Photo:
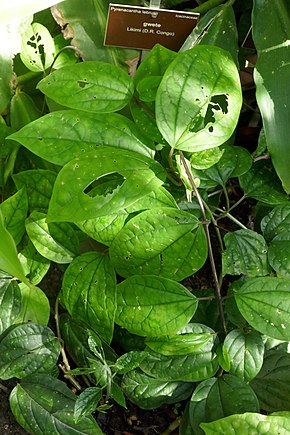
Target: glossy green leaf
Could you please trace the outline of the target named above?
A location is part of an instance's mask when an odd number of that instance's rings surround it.
[[[247,321],[243,317],[238,309],[237,304],[234,297],[233,297],[226,299],[224,302],[225,311],[227,316],[227,319],[234,325],[240,329],[245,329],[248,325]],[[233,295],[233,293],[237,291],[241,288],[245,281],[244,281],[243,277],[239,280],[237,280],[233,282],[230,286],[227,294],[229,295]]]
[[[53,61],[55,53],[55,48],[53,39],[46,27],[39,23],[33,22],[26,30],[22,35],[22,39],[20,56],[22,61],[27,68],[31,71],[38,72],[42,72],[49,68]]]
[[[118,358],[116,362],[112,367],[113,370],[119,374],[123,374],[135,369],[135,368],[139,367],[140,363],[146,358],[147,354],[147,352],[139,351],[131,351],[129,352],[124,354],[120,357]]]
[[[148,76],[139,81],[139,82],[136,89],[139,94],[139,97],[141,101],[147,102],[151,102],[155,101],[157,91],[161,81],[162,77],[163,76]]]
[[[247,197],[253,198],[266,204],[272,205],[276,205],[288,202],[288,198],[282,188],[281,183],[276,174],[274,170],[272,165],[264,160],[260,160],[254,164],[250,170],[241,176],[239,178],[240,185],[244,192]]]
[[[201,424],[202,429],[206,435],[220,435],[225,434],[229,435],[248,434],[252,433],[258,435],[268,433],[284,435],[288,434],[290,430],[290,418],[276,416],[264,415],[256,413],[245,413],[243,414],[238,414],[227,417],[214,422]]]
[[[264,362],[261,370],[255,379],[250,383],[256,393],[259,400],[261,408],[269,412],[281,410],[289,410],[290,402],[290,378],[289,371],[290,355],[285,352],[274,349],[266,352]]]
[[[112,147],[100,147],[94,151],[73,160],[64,166],[58,175],[55,185],[49,208],[48,217],[50,221],[61,221],[76,222],[113,213],[122,212],[125,208],[158,188],[163,182],[155,175],[154,170],[161,176],[162,168],[158,163],[139,154],[133,152],[120,149],[116,149],[112,152]],[[116,173],[122,176],[124,181],[115,188],[113,192],[92,197],[83,192],[92,182],[106,175]]]
[[[203,170],[209,168],[218,162],[221,158],[224,152],[224,147],[219,147],[221,148],[213,148],[202,151],[197,152],[193,152],[190,159],[191,166],[196,169]]]
[[[78,396],[74,406],[74,419],[77,424],[81,419],[83,417],[90,414],[95,411],[98,404],[102,396],[102,389],[98,387],[88,387]]]
[[[231,233],[227,233],[224,238],[224,241],[226,248],[222,256],[223,275],[229,274],[236,275],[244,274],[250,277],[261,276],[266,276],[269,272],[269,268],[267,260],[267,246],[263,236],[251,230],[245,229],[247,230],[239,230]]]
[[[164,381],[150,377],[138,370],[134,370],[124,375],[122,382],[122,389],[129,400],[138,406],[143,409],[154,409],[164,404],[175,403],[185,399],[190,395],[193,387],[191,383],[177,382]]]
[[[39,253],[44,257],[54,262],[63,264],[71,262],[79,253],[79,240],[73,228],[67,223],[47,223],[45,214],[35,211],[34,210],[26,221],[26,230],[30,239]]]
[[[281,276],[285,277],[290,278],[290,231],[284,231],[277,235],[270,243],[268,251],[268,257],[269,263],[274,270]]]
[[[263,232],[264,236],[267,241],[271,241],[274,237],[284,232],[290,231],[290,205],[286,204],[282,204],[284,205],[277,206],[268,214],[262,219],[261,224],[261,228]]]
[[[102,432],[96,422],[92,417],[84,416],[77,424],[74,419],[74,408],[77,398],[66,385],[65,383],[45,374],[37,374],[23,379],[12,391],[10,395],[10,405],[13,413],[16,419],[21,426],[30,433],[37,435],[49,435],[53,434],[58,435],[102,435]]]
[[[196,46],[178,56],[169,66],[158,89],[156,100],[156,118],[158,127],[166,140],[172,147],[192,152],[199,151],[221,145],[232,135],[236,126],[242,102],[240,83],[237,69],[230,55],[221,48],[206,46]]]
[[[35,323],[24,323],[11,326],[4,334],[0,342],[0,352],[1,356],[0,365],[0,378],[5,379],[9,379],[13,377],[23,378],[35,372],[42,373],[50,373],[55,367],[60,351],[60,343],[49,328]]]
[[[0,335],[9,327],[14,323],[20,311],[22,302],[21,297],[21,293],[18,285],[15,281],[6,279],[1,279],[0,282]]]
[[[85,113],[85,112],[73,110],[65,110],[50,113],[40,118],[24,127],[19,131],[9,136],[9,138],[17,141],[37,155],[55,164],[64,165],[74,158],[82,155],[94,150],[97,146],[102,145],[112,146],[116,148],[122,148],[134,151],[149,157],[153,155],[152,151],[146,147],[136,135],[138,134],[132,121],[119,114],[107,114],[105,119],[103,115]]]
[[[235,297],[239,311],[252,327],[268,336],[276,339],[289,341],[290,339],[290,287],[290,281],[272,277],[250,279],[235,293]]]
[[[250,386],[240,379],[234,376],[228,374],[214,379],[209,379],[198,385],[191,398],[189,405],[189,413],[190,423],[194,433],[198,435],[203,433],[199,427],[200,423],[214,421],[230,415],[248,412],[259,412],[259,404],[256,395]]]
[[[117,300],[116,323],[126,328],[128,331],[138,335],[154,337],[168,334],[174,334],[187,324],[196,311],[197,305],[197,299],[185,287],[178,283],[169,279],[152,275],[140,276],[135,275],[121,282],[117,287]]]
[[[111,265],[109,258],[103,254],[98,252],[87,252],[76,258],[69,266],[66,270],[63,278],[61,298],[64,305],[70,314],[74,317],[87,323],[92,329],[97,331],[106,342],[110,342],[112,338],[116,306],[116,279],[114,270]]]
[[[117,382],[112,381],[111,386],[111,393],[110,391],[111,398],[115,400],[115,402],[124,408],[126,408],[126,401],[125,396],[122,389],[121,388]]]
[[[25,226],[24,222],[26,218],[28,210],[28,201],[26,191],[23,187],[22,189],[17,192],[1,203],[0,206],[6,228],[10,233],[14,239],[16,245],[20,242],[24,234],[25,230]]]
[[[132,97],[134,90],[133,82],[126,72],[116,66],[102,62],[92,61],[76,64],[55,71],[47,77],[41,80],[37,86],[45,95],[51,98],[58,103],[68,107],[94,113],[109,113],[117,111],[121,109],[127,105]]]
[[[228,353],[230,360],[230,365],[229,372],[247,382],[251,381],[259,372],[263,364],[264,350],[264,344],[260,334],[256,331],[244,332],[238,329],[234,329],[225,337],[224,345]]]
[[[31,283],[35,285],[39,284],[44,277],[48,271],[51,263],[48,259],[42,256],[36,249],[29,239],[27,245],[19,252],[18,257],[23,267],[25,274]]]
[[[105,245],[110,246],[110,245],[116,236],[123,227],[128,216],[129,215],[123,214],[110,214],[108,215],[94,218],[82,221],[83,222],[76,222],[76,224],[84,233],[88,235],[93,239]]]
[[[253,10],[253,37],[258,53],[258,60],[254,72],[254,78],[257,89],[257,100],[262,116],[265,133],[269,151],[276,171],[282,182],[284,188],[289,195],[290,191],[290,183],[288,159],[288,154],[289,124],[287,120],[289,119],[289,107],[288,103],[290,94],[287,86],[290,69],[290,53],[289,46],[290,32],[289,28],[290,22],[290,6],[288,0],[277,0],[275,9],[273,9],[268,1],[264,0],[255,0]]]
[[[238,35],[236,25],[236,18],[231,4],[224,4],[211,9],[205,15],[201,17],[197,25],[181,47],[180,52],[185,51],[197,45],[214,45],[222,48],[230,52],[236,64],[238,64]]]
[[[155,118],[155,112],[154,103],[147,103],[135,99],[131,101],[130,106],[131,113],[135,123],[141,134],[146,138],[158,143],[164,143],[164,139],[157,126]]]
[[[207,245],[205,235],[203,228],[196,217],[186,212],[173,208],[156,208],[140,213],[129,221],[117,235],[110,247],[110,256],[117,271],[121,276],[126,277],[135,274],[153,274],[162,276],[180,281],[192,274],[202,267],[207,257]]]
[[[38,210],[47,210],[52,192],[53,187],[57,174],[49,170],[39,169],[34,169],[30,170],[27,170],[13,175],[13,180],[18,190],[19,190],[23,187],[26,187],[27,195],[28,199],[29,211]]]
[[[175,336],[157,337],[148,338],[145,342],[148,347],[154,351],[162,354],[167,356],[174,355],[185,355],[194,352],[204,345],[208,341],[213,337],[211,333],[192,333],[184,332],[186,333],[180,332]]]
[[[11,235],[4,226],[4,222],[2,212],[0,208],[0,238],[1,242],[0,249],[0,270],[4,271],[12,276],[16,277],[22,281],[27,282],[23,268],[18,258],[15,243]]]
[[[174,198],[171,193],[162,186],[161,186],[156,190],[151,192],[137,201],[133,204],[126,208],[127,213],[134,213],[141,210],[146,210],[156,208],[165,207],[178,208],[177,204]]]
[[[22,302],[21,309],[17,318],[17,323],[32,322],[47,326],[50,316],[50,304],[48,299],[45,293],[40,288],[33,286],[28,286],[22,283],[21,282],[20,286],[21,298]]]
[[[218,361],[220,366],[224,371],[229,372],[230,370],[231,363],[229,355],[225,346],[221,343],[220,342],[216,348],[216,353]]]

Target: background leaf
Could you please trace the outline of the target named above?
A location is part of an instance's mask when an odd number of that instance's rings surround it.
[[[271,241],[274,237],[285,231],[290,231],[290,204],[283,204],[272,209],[270,213],[269,213],[262,219],[261,224],[261,228],[263,232],[264,236],[267,241]]]
[[[290,257],[289,253],[290,247],[290,232],[284,231],[277,235],[270,243],[268,251],[268,257],[269,263],[275,271],[281,276],[285,277],[290,278]]]
[[[9,327],[14,323],[20,311],[22,302],[21,297],[21,293],[18,285],[15,281],[7,279],[1,279],[0,282],[0,335]]]
[[[20,289],[22,302],[21,309],[17,317],[17,323],[30,322],[37,323],[43,325],[48,325],[49,320],[50,316],[50,306],[49,301],[46,295],[40,288],[33,286],[28,286],[22,283],[19,285]]]
[[[31,283],[35,285],[39,284],[44,277],[48,271],[51,263],[47,258],[41,256],[29,239],[26,245],[19,253],[18,257],[22,265],[26,275]]]
[[[13,195],[8,198],[0,204],[1,209],[4,221],[4,224],[6,228],[10,233],[14,239],[16,245],[20,242],[25,232],[25,226],[24,222],[26,218],[28,210],[28,201],[26,191],[24,187],[17,192]]]

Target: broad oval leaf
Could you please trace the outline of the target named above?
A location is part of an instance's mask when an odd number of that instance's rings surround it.
[[[127,105],[132,97],[134,90],[133,82],[128,74],[122,69],[116,66],[102,62],[94,61],[87,61],[87,62],[75,64],[62,69],[57,70],[39,82],[37,86],[45,95],[51,98],[58,103],[71,108],[96,113],[109,113],[117,111],[121,109]]]
[[[53,333],[48,327],[33,323],[24,323],[11,326],[4,334],[0,342],[0,352],[1,356],[0,365],[0,378],[5,379],[9,379],[13,377],[23,378],[35,372],[42,373],[49,373],[54,369],[60,352],[60,343]]]
[[[280,275],[285,277],[290,278],[290,231],[284,231],[277,235],[270,243],[268,251],[268,257],[269,263],[275,271]]]
[[[189,353],[193,352],[197,350],[209,341],[212,337],[212,333],[201,333],[179,332],[176,336],[156,337],[149,338],[145,340],[146,345],[151,349],[156,352],[160,353],[167,356],[174,355],[185,355]]]
[[[4,224],[14,239],[16,245],[20,242],[25,232],[25,226],[24,222],[26,218],[28,210],[28,201],[26,191],[24,187],[17,192],[1,203],[0,206],[3,216]]]
[[[282,279],[270,277],[252,279],[248,281],[239,289],[234,293],[238,308],[241,313],[252,327],[270,337],[282,340],[290,341],[290,280]]]
[[[132,218],[122,229],[117,235],[110,247],[110,256],[117,271],[121,276],[126,277],[135,274],[153,274],[162,276],[179,281],[194,273],[202,267],[207,257],[207,244],[203,227],[195,216],[186,212],[173,208],[164,207],[145,211]]]
[[[12,391],[9,399],[11,408],[14,415],[19,424],[30,433],[37,435],[102,435],[102,432],[96,422],[92,417],[84,416],[77,424],[74,419],[74,408],[77,398],[66,385],[65,383],[45,374],[37,374],[23,379]]]
[[[101,253],[97,252],[87,252],[74,259],[65,272],[63,279],[61,295],[61,300],[65,307],[72,316],[87,323],[92,329],[98,332],[105,341],[109,343],[112,339],[114,322],[116,307],[116,278],[114,270],[108,257]]]
[[[210,435],[231,434],[235,435],[242,434],[263,434],[267,433],[285,435],[289,434],[290,428],[290,420],[288,417],[265,415],[254,413],[245,413],[243,414],[237,414],[209,423],[201,423],[201,427],[206,435]]]
[[[169,279],[152,275],[140,276],[135,275],[126,279],[117,286],[117,300],[116,323],[124,327],[129,331],[137,335],[154,337],[158,336],[174,334],[187,324],[196,311],[197,305],[197,299],[185,287],[178,283]]]
[[[138,370],[134,370],[124,375],[122,382],[122,389],[130,401],[134,403],[143,409],[153,409],[164,404],[175,403],[185,399],[191,394],[193,386],[191,383],[164,381],[159,379],[155,379]]]
[[[18,283],[12,280],[6,279],[4,280],[0,280],[0,335],[9,327],[14,323],[20,311],[22,302],[21,298],[21,294]]]
[[[49,221],[59,221],[76,222],[119,212],[124,212],[124,208],[132,204],[144,196],[155,190],[162,185],[162,181],[158,178],[153,171],[157,172],[160,177],[163,171],[162,167],[155,161],[133,152],[121,149],[114,149],[105,146],[99,148],[94,151],[73,160],[66,164],[59,173],[54,188],[49,208],[48,215]],[[83,192],[94,181],[102,177],[113,173],[117,173],[125,180],[112,191],[103,195],[99,195],[92,197]]]
[[[33,286],[28,286],[22,283],[18,286],[20,287],[22,302],[21,309],[17,318],[17,323],[30,322],[37,323],[43,325],[47,325],[49,321],[50,315],[50,304],[48,298],[44,292],[40,288]]]
[[[245,229],[247,230],[242,229],[231,233],[227,233],[224,238],[224,241],[226,248],[222,255],[222,263],[223,275],[229,274],[236,275],[244,274],[250,277],[261,276],[266,276],[269,272],[269,268],[267,260],[267,246],[263,236],[251,230]]]
[[[263,232],[264,236],[267,241],[271,241],[271,240],[282,232],[286,231],[290,232],[290,205],[284,204],[276,207],[268,214],[262,219],[261,224],[261,228]]]
[[[73,228],[67,223],[47,223],[45,214],[35,211],[34,210],[26,221],[26,230],[30,239],[37,250],[42,256],[57,263],[64,264],[69,263],[79,254],[79,240]]]
[[[288,353],[274,349],[266,352],[264,362],[261,370],[255,379],[251,383],[251,385],[257,395],[262,409],[269,412],[284,410],[288,411],[290,406],[290,376],[289,372],[290,356]]]
[[[215,147],[220,145],[230,138],[237,124],[242,102],[241,87],[238,72],[234,62],[229,53],[219,47],[209,46],[196,46],[178,56],[170,65],[166,71],[157,92],[156,101],[156,118],[158,127],[166,140],[171,146],[181,150],[193,152]]]
[[[257,331],[244,332],[241,330],[237,329],[230,332],[225,338],[224,345],[228,353],[230,360],[230,367],[229,372],[247,382],[251,381],[259,372],[263,364],[264,350],[264,343],[261,336]]]
[[[16,140],[27,148],[32,152],[48,161],[58,165],[64,165],[74,158],[94,150],[97,146],[104,145],[131,150],[144,155],[148,157],[152,157],[153,153],[137,136],[136,128],[132,121],[119,114],[107,114],[104,120],[104,115],[91,114],[80,111],[72,110],[64,110],[50,113],[30,123],[17,132],[9,136],[9,139]]]

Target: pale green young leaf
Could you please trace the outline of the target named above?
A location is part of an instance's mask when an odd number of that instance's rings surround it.
[[[109,113],[117,111],[121,109],[127,105],[131,99],[134,91],[134,85],[129,75],[122,69],[114,65],[97,61],[88,61],[65,67],[55,71],[47,77],[41,80],[37,86],[45,95],[51,98],[58,103],[68,107],[94,113]]]
[[[235,298],[239,310],[243,316],[253,328],[267,336],[281,340],[290,341],[290,280],[276,278],[274,277],[262,277],[249,280],[239,289],[235,293]]]
[[[14,324],[17,317],[20,311],[22,302],[21,294],[18,283],[15,281],[7,279],[2,279],[4,280],[0,280],[0,335],[9,327]]]
[[[219,47],[209,46],[197,46],[180,54],[168,67],[159,86],[156,98],[156,118],[158,127],[166,141],[173,147],[186,151],[195,152],[221,145],[232,136],[237,123],[242,102],[240,82],[237,69],[229,53]]]
[[[178,332],[175,336],[153,337],[148,338],[144,341],[148,347],[154,351],[162,354],[167,356],[174,355],[185,355],[194,352],[208,342],[212,337],[212,333],[192,333],[188,332],[182,333]]]
[[[97,252],[87,252],[74,259],[65,272],[62,285],[61,300],[65,307],[72,316],[83,321],[100,334],[103,339],[109,344],[112,339],[113,331],[116,307],[116,278],[114,270],[108,257],[101,253]]]
[[[264,343],[260,334],[256,331],[245,332],[238,329],[234,329],[225,337],[224,345],[228,353],[230,360],[230,365],[229,372],[247,382],[251,381],[260,371],[263,363],[264,351]]]
[[[20,288],[22,304],[21,305],[21,309],[16,319],[17,323],[32,322],[47,326],[50,316],[50,304],[48,299],[45,293],[39,288],[35,286],[28,286],[22,283],[19,286]]]
[[[285,231],[290,231],[290,204],[282,204],[284,205],[279,205],[272,209],[270,213],[269,213],[262,219],[261,224],[261,228],[263,232],[264,236],[267,241],[271,241],[275,237]]]
[[[1,209],[4,221],[4,224],[6,228],[10,233],[14,239],[16,245],[20,242],[25,232],[25,220],[27,215],[28,209],[28,201],[26,191],[24,187],[17,192],[13,195],[8,198],[0,204]]]
[[[224,150],[223,146],[219,148],[215,148],[207,149],[203,151],[195,152],[193,152],[190,158],[191,167],[199,170],[203,170],[209,168],[214,165],[220,160],[223,155],[224,151]]]
[[[39,23],[33,22],[25,31],[22,35],[22,39],[20,56],[22,61],[27,68],[31,71],[36,72],[43,72],[50,67],[53,61],[55,54],[55,48],[53,39],[46,27]]]
[[[117,285],[117,300],[116,323],[124,327],[129,331],[137,335],[154,337],[158,336],[174,334],[186,325],[196,311],[197,305],[197,299],[183,286],[175,281],[165,278],[152,275],[135,276],[126,279]]]

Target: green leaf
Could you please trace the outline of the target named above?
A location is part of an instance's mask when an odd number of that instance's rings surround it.
[[[137,137],[138,133],[133,122],[121,115],[117,114],[107,114],[104,120],[104,115],[91,114],[74,110],[65,110],[50,113],[25,126],[21,130],[10,135],[9,139],[16,140],[27,148],[32,152],[48,161],[58,165],[64,165],[74,158],[82,155],[94,150],[97,146],[103,145],[135,151],[148,157],[152,157],[153,152],[143,144],[141,140]],[[111,153],[115,152],[112,148]]]
[[[100,147],[94,151],[73,160],[66,164],[59,173],[55,184],[49,208],[48,217],[49,221],[59,221],[76,222],[88,219],[124,211],[124,209],[152,191],[156,190],[163,182],[155,175],[154,170],[161,176],[162,168],[158,163],[139,154],[121,149],[115,149],[113,152],[111,147]],[[95,180],[112,173],[116,173],[122,176],[124,180],[122,184],[117,186],[114,191],[105,195],[98,195],[92,198],[83,191]]]
[[[74,417],[76,424],[85,416],[92,413],[96,408],[102,396],[102,389],[98,387],[88,387],[78,396],[74,406]]]
[[[54,58],[55,52],[55,48],[53,39],[46,27],[41,24],[35,22],[27,28],[25,32],[21,35],[22,39],[20,56],[22,61],[27,68],[31,71],[38,72],[42,72],[51,66]]]
[[[222,261],[223,275],[229,274],[234,275],[244,274],[250,277],[261,276],[266,276],[269,272],[269,268],[267,260],[267,246],[263,236],[251,230],[245,229],[247,230],[239,230],[231,233],[227,233],[224,238],[224,241],[226,248],[222,255]]]
[[[180,281],[200,269],[203,265],[207,257],[207,244],[204,231],[202,226],[196,217],[186,212],[173,208],[156,208],[142,212],[130,220],[117,235],[110,247],[110,256],[117,271],[121,276],[126,277],[135,274],[153,274],[166,277]]]
[[[28,286],[21,283],[19,287],[20,287],[21,296],[22,302],[21,309],[17,318],[17,323],[32,322],[47,326],[50,316],[50,306],[49,301],[46,295],[40,288],[33,286]]]
[[[49,373],[54,369],[60,352],[60,343],[53,333],[48,327],[33,323],[26,323],[11,326],[4,334],[0,342],[0,352],[1,356],[0,365],[0,378],[5,379],[9,379],[13,377],[23,378],[35,372],[42,373]]]
[[[290,287],[290,281],[272,277],[250,279],[241,288],[236,291],[235,296],[238,308],[243,316],[249,323],[252,327],[268,336],[276,339],[289,341],[290,339]]]
[[[221,435],[228,434],[226,435],[248,434],[252,433],[257,435],[261,434],[270,433],[274,434],[287,435],[290,430],[290,419],[285,417],[272,416],[268,416],[256,413],[246,413],[242,414],[238,414],[227,417],[211,423],[202,423],[201,427],[204,431],[206,435]]]
[[[117,309],[115,322],[124,327],[130,332],[138,335],[154,337],[168,334],[174,334],[187,324],[196,311],[197,305],[197,299],[185,287],[178,283],[169,279],[152,275],[140,276],[135,275],[125,280],[117,285]]]
[[[221,158],[224,152],[224,147],[219,147],[221,148],[215,148],[207,149],[203,151],[195,152],[192,153],[190,160],[191,166],[196,169],[203,170],[209,168],[217,163]]]
[[[122,355],[122,356],[118,358],[116,362],[112,367],[113,370],[119,374],[123,374],[128,372],[138,367],[139,367],[140,363],[146,358],[147,354],[147,352],[139,351],[131,351],[129,352]]]
[[[269,263],[274,270],[281,276],[285,277],[290,278],[290,257],[289,253],[290,245],[290,231],[284,231],[277,235],[270,243],[268,251],[268,257]]]
[[[117,111],[121,109],[127,105],[132,97],[134,90],[133,82],[126,72],[119,67],[101,62],[93,61],[87,61],[87,62],[75,64],[55,71],[47,77],[41,80],[37,86],[45,95],[51,98],[58,103],[68,107],[94,113],[109,113]]]
[[[155,119],[155,114],[154,103],[150,103],[146,104],[145,102],[138,101],[137,99],[133,99],[130,104],[130,108],[133,119],[136,125],[140,132],[145,138],[158,143],[164,143],[164,140],[157,126]]]
[[[220,366],[224,371],[228,372],[230,371],[231,361],[229,355],[225,346],[221,343],[220,342],[216,348],[216,350],[217,358]]]
[[[259,404],[256,395],[250,386],[240,379],[234,376],[228,374],[214,379],[209,379],[198,385],[191,398],[189,405],[189,409],[190,423],[195,434],[200,434],[204,433],[199,428],[200,423],[214,421],[230,415],[248,412],[259,412]]]
[[[261,228],[263,232],[264,236],[267,241],[271,241],[274,237],[284,232],[290,231],[290,205],[284,204],[274,208],[271,212],[264,217],[261,222]]]
[[[84,416],[78,423],[75,423],[74,416],[74,408],[77,398],[66,385],[66,384],[46,374],[37,374],[23,379],[12,391],[10,395],[10,405],[13,413],[16,419],[21,426],[30,433],[37,435],[48,435],[52,434],[59,435],[102,435],[102,432],[94,419],[91,417]]]
[[[276,174],[271,164],[270,164],[264,160],[260,160],[255,163],[248,172],[239,177],[240,185],[244,192],[247,197],[253,198],[266,204],[272,205],[276,205],[288,202],[288,198],[282,188],[281,183]]]
[[[116,236],[123,227],[128,216],[129,215],[123,214],[120,215],[116,214],[108,214],[108,215],[85,220],[81,222],[76,222],[76,225],[86,234],[91,238],[109,247]]]
[[[252,17],[253,29],[253,37],[258,53],[258,60],[255,67],[254,74],[254,78],[257,90],[257,100],[262,116],[267,143],[273,164],[286,192],[290,194],[290,183],[288,159],[288,150],[289,126],[288,120],[290,112],[288,103],[289,97],[289,90],[287,84],[290,71],[290,55],[289,46],[290,32],[289,28],[290,22],[290,10],[289,3],[285,0],[278,0],[274,11],[266,0],[255,0],[254,4]]]
[[[19,252],[18,257],[22,265],[26,275],[31,283],[35,285],[39,284],[44,277],[48,271],[51,263],[48,259],[39,254],[39,253],[29,239],[27,245]]]
[[[259,372],[263,364],[264,350],[264,344],[260,334],[255,331],[246,332],[238,329],[232,331],[225,337],[224,345],[228,353],[230,360],[230,365],[229,372],[247,382],[251,381]]]
[[[256,393],[259,400],[261,408],[266,411],[271,412],[281,410],[289,410],[290,402],[290,378],[289,371],[290,355],[285,352],[274,349],[266,352],[264,362],[261,370],[255,379],[250,383]]]
[[[13,175],[13,180],[18,190],[19,190],[23,187],[26,187],[27,195],[28,199],[29,211],[38,210],[47,210],[52,192],[53,187],[57,174],[49,170],[39,169],[35,169],[31,170],[27,170]]]
[[[237,306],[237,305],[236,301],[234,297],[233,297],[226,299],[224,302],[226,315],[228,320],[234,325],[239,328],[242,329],[246,328],[248,325],[247,321],[244,318],[241,314]],[[237,291],[241,288],[245,281],[244,278],[239,279],[241,280],[237,280],[233,282],[230,286],[227,294],[229,295],[233,295],[233,293]]]
[[[229,4],[224,4],[211,9],[205,15],[201,17],[197,25],[181,47],[180,52],[183,52],[197,45],[214,45],[222,48],[230,52],[236,64],[238,65],[238,35],[236,25],[236,18],[232,6]]]
[[[161,81],[162,77],[160,76],[148,76],[139,81],[137,87],[137,92],[139,93],[139,97],[141,101],[147,102],[151,102],[155,101],[157,91]]]
[[[22,302],[21,297],[21,293],[18,285],[15,281],[6,279],[4,280],[0,279],[0,335],[9,327],[14,324],[17,317],[20,311]]]
[[[15,243],[11,235],[4,226],[4,222],[2,212],[0,208],[0,238],[1,242],[0,249],[0,270],[1,270],[15,277],[24,282],[27,282],[23,268],[18,258]]]
[[[122,382],[122,389],[130,401],[143,409],[153,409],[164,404],[175,403],[188,397],[191,392],[193,387],[191,383],[177,382],[164,381],[150,377],[138,370],[134,370],[124,375]]]
[[[157,92],[156,103],[156,118],[158,127],[166,140],[172,147],[192,152],[199,151],[221,145],[233,134],[238,119],[242,101],[240,83],[237,69],[230,55],[221,48],[206,46],[196,46],[178,56],[170,65],[166,71]]]
[[[121,388],[116,382],[112,381],[111,386],[110,396],[121,406],[124,408],[128,408],[126,406],[126,400],[123,392]]]
[[[109,343],[112,339],[116,305],[116,279],[114,270],[111,265],[109,258],[103,254],[98,252],[87,252],[76,258],[73,261],[66,270],[63,279],[61,296],[62,302],[70,314],[74,317],[85,322],[94,330],[98,332],[105,341]]]
[[[14,239],[16,245],[20,242],[25,232],[25,226],[24,222],[26,218],[28,210],[28,201],[26,191],[24,187],[17,192],[1,203],[0,206],[4,220],[4,224],[6,228],[10,233]]]
[[[26,221],[26,230],[30,239],[39,253],[46,258],[57,263],[64,264],[69,263],[79,254],[79,240],[73,228],[67,223],[47,223],[45,214],[35,211],[34,210]]]
[[[197,333],[181,332],[180,330],[176,336],[156,337],[149,338],[145,340],[146,345],[151,349],[156,352],[160,353],[167,356],[174,355],[185,355],[194,352],[208,342],[212,337],[212,333],[203,333],[199,334]]]

